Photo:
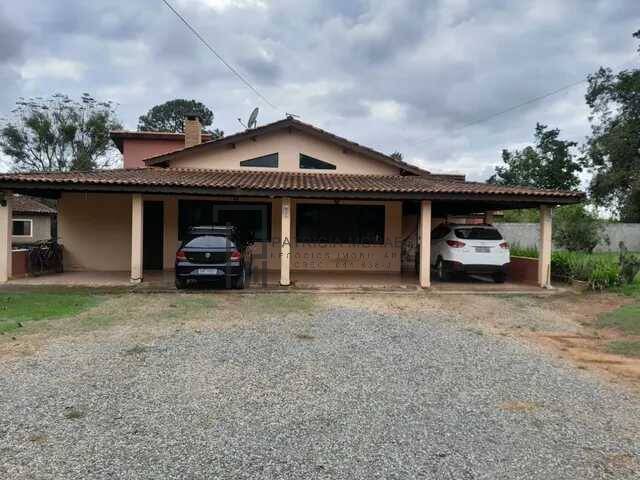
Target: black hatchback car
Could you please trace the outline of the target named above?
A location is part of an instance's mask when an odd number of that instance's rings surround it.
[[[227,286],[240,289],[244,289],[251,272],[252,256],[250,239],[241,236],[234,227],[203,226],[190,228],[187,236],[183,241],[176,254],[175,269],[175,282],[176,288],[181,289],[185,288],[189,281],[225,281]]]

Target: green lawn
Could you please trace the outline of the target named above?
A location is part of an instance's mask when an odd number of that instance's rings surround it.
[[[11,293],[9,294],[0,294],[0,332],[7,332],[17,329],[25,322],[51,319],[68,317],[76,315],[83,311],[98,305],[101,301],[101,296],[85,293]]]
[[[621,307],[613,311],[600,316],[596,325],[602,328],[615,328],[628,335],[640,335],[640,304],[629,304]]]
[[[635,357],[640,357],[640,340],[620,340],[618,341],[613,341],[608,343],[607,348],[607,352],[626,356]]]

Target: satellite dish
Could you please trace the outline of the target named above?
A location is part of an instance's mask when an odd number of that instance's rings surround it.
[[[259,108],[257,106],[252,112],[250,116],[247,124],[247,128],[250,129],[255,128],[257,124],[257,117],[259,112]]]

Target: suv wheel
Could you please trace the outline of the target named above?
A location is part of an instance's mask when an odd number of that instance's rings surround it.
[[[180,290],[186,288],[186,280],[180,278],[176,278],[175,281],[175,283],[176,289]]]
[[[495,283],[504,283],[506,279],[506,276],[504,272],[497,272],[492,275],[492,279],[493,279]]]
[[[237,289],[244,289],[246,285],[246,270],[247,269],[243,268],[241,273],[236,280],[235,287]]]
[[[449,272],[447,272],[445,268],[444,263],[441,257],[439,257],[436,263],[436,271],[437,277],[439,281],[445,281],[449,280]]]

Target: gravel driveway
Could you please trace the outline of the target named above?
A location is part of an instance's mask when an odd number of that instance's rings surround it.
[[[633,394],[509,339],[472,330],[443,310],[398,316],[342,306],[231,324],[215,330],[181,330],[159,336],[142,347],[115,341],[55,342],[36,355],[0,363],[0,479],[195,478],[301,478],[397,479],[420,478],[465,479],[547,479],[638,478],[640,447],[640,400]]]

